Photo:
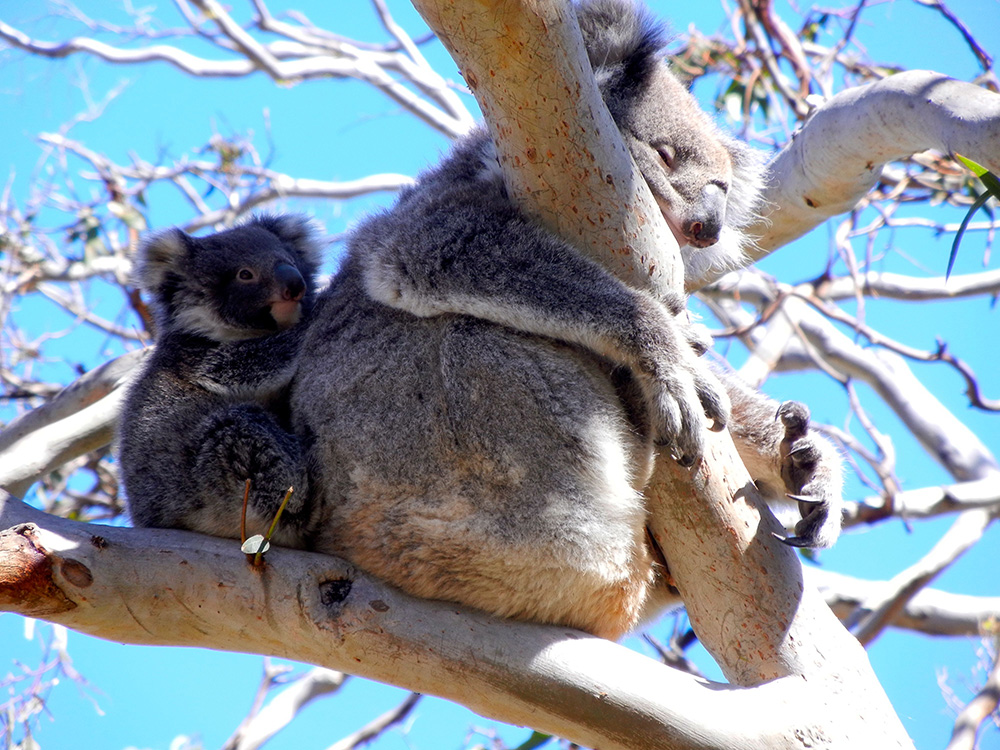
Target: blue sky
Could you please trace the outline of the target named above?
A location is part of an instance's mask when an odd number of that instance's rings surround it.
[[[120,68],[82,58],[46,62],[5,51],[0,58],[0,164],[13,179],[12,194],[22,202],[41,153],[34,135],[55,129],[123,83],[124,87],[99,120],[74,126],[71,136],[121,163],[133,152],[150,161],[179,157],[203,145],[214,131],[229,135],[254,130],[257,147],[266,150],[268,128],[275,146],[272,167],[295,176],[344,181],[377,172],[416,173],[448,147],[445,138],[401,113],[392,102],[360,83],[337,80],[282,88],[260,75],[235,81],[191,80],[164,64]],[[51,691],[48,707],[55,720],[42,719],[36,735],[46,750],[84,746],[101,750],[131,746],[166,750],[177,735],[199,736],[207,747],[218,747],[236,727],[254,698],[262,658],[191,650],[123,646],[70,633],[69,654],[90,685],[83,689],[65,682]],[[956,690],[972,682],[978,640],[940,639],[890,631],[870,648],[871,660],[903,722],[921,748],[944,746],[953,721],[935,683],[938,672],[946,669]],[[937,305],[870,304],[867,318],[878,330],[918,347],[931,349],[938,334],[980,374],[988,396],[1000,397],[1000,314],[983,299]],[[935,69],[966,80],[976,72],[975,61],[956,34],[924,6],[903,1],[875,4],[866,11],[856,36],[875,60]],[[821,559],[830,569],[869,578],[887,578],[928,551],[952,521],[941,519],[907,528],[899,522],[847,535]],[[324,747],[404,699],[404,692],[354,679],[339,697],[311,706],[297,722],[267,745],[271,748]],[[496,724],[446,702],[424,699],[402,731],[391,732],[378,742],[377,748],[461,748],[470,726],[492,727]],[[899,230],[877,242],[878,268],[933,275],[943,272],[951,240],[925,231]],[[861,387],[860,396],[875,422],[894,439],[905,489],[950,481],[877,399]],[[934,584],[954,592],[1000,595],[996,569],[1000,534],[994,526],[986,538]],[[920,378],[996,453],[1000,451],[1000,417],[966,408],[959,377],[942,365],[913,365]],[[823,376],[772,377],[765,387],[774,397],[807,401],[816,419],[843,427],[847,397]],[[830,228],[822,227],[760,264],[785,282],[814,277],[823,271],[829,252]],[[309,3],[307,13],[316,24],[362,40],[385,38],[366,0]],[[969,24],[989,53],[1000,57],[1000,0],[961,0],[948,6]],[[0,13],[4,20],[47,40],[83,30],[45,17],[44,5],[24,0],[6,0]],[[298,202],[287,207],[314,213],[332,235],[343,231],[364,212],[392,198],[387,196],[337,203]],[[651,4],[681,32],[692,23],[707,35],[724,26],[724,15],[718,3],[660,3]],[[0,675],[15,658],[28,666],[38,663],[39,643],[26,640],[22,618],[0,614]],[[99,335],[79,329],[63,343],[66,361],[51,364],[53,377],[68,378],[74,362],[91,367],[101,360]],[[158,228],[189,219],[182,205],[165,191],[149,195],[151,223]],[[970,235],[966,238],[955,273],[981,269],[983,237]],[[398,20],[412,32],[423,27],[408,2],[389,2]],[[95,303],[115,308],[122,303],[110,286],[95,284],[87,292]],[[25,325],[40,332],[64,325],[42,307]],[[81,3],[90,16],[122,20],[111,2]],[[428,54],[446,76],[458,76],[438,44]],[[527,738],[528,729],[503,729],[508,744]],[[172,25],[181,21],[166,3],[156,14]],[[847,496],[855,498],[868,494],[857,481],[848,481]],[[696,90],[705,103],[717,94],[708,81]],[[1000,749],[1000,733],[993,731],[980,747]],[[930,209],[935,219],[954,221],[957,211]],[[246,14],[245,4],[233,3],[236,14]],[[742,355],[735,346],[731,356],[737,365]],[[81,192],[91,188],[78,179]]]

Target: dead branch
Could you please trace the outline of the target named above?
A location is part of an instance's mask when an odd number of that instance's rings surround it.
[[[1000,704],[1000,638],[993,637],[993,664],[985,683],[975,696],[958,715],[952,735],[945,750],[975,750],[977,735],[982,725],[986,723],[995,712]]]
[[[962,595],[924,587],[896,613],[891,622],[891,626],[934,636],[950,636],[975,637],[981,635],[985,623],[1000,617],[1000,597]],[[809,565],[806,569],[806,578],[820,590],[829,605],[841,620],[848,620],[865,601],[873,601],[890,586],[889,582],[864,580]]]

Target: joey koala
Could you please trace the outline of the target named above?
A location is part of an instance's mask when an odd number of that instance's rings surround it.
[[[156,348],[128,393],[119,425],[119,465],[133,522],[138,526],[181,528],[227,537],[239,537],[246,478],[252,480],[247,511],[248,533],[265,531],[290,486],[295,488],[273,539],[287,546],[305,546],[308,530],[307,478],[303,450],[288,426],[287,387],[293,374],[313,296],[319,251],[312,227],[305,218],[294,216],[259,216],[228,230],[206,237],[192,237],[176,228],[150,236],[139,250],[136,273],[137,282],[150,297],[156,316]]]
[[[464,603],[502,616],[571,626],[615,639],[636,623],[663,587],[646,540],[643,493],[658,446],[686,465],[698,460],[703,448],[705,416],[731,429],[758,485],[781,498],[787,492],[811,496],[791,543],[828,546],[840,531],[839,463],[833,448],[808,429],[808,412],[798,403],[781,406],[725,375],[725,386],[696,355],[701,341],[686,322],[682,298],[659,299],[633,288],[523,216],[507,196],[489,135],[482,128],[459,141],[448,156],[402,193],[394,208],[366,219],[350,236],[346,261],[321,299],[307,334],[290,398],[295,429],[309,446],[316,549],[340,556],[414,595]],[[594,72],[613,116],[683,249],[687,272],[740,265],[757,191],[759,163],[747,148],[721,134],[670,73],[660,56],[663,32],[629,0],[588,0],[576,8]]]

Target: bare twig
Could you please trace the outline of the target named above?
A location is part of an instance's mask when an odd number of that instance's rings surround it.
[[[305,706],[314,700],[337,692],[348,677],[342,672],[316,666],[297,678],[266,705],[261,708],[265,694],[275,687],[277,678],[288,672],[287,668],[277,670],[267,667],[249,716],[223,746],[224,750],[257,750],[289,724]]]
[[[360,729],[331,745],[327,750],[353,750],[371,741],[393,726],[405,720],[422,696],[418,693],[411,693],[399,706],[388,711]]]
[[[961,595],[930,588],[923,588],[895,614],[890,624],[893,628],[901,628],[935,636],[956,636],[973,637],[980,634],[984,624],[1000,616],[1000,597]],[[841,619],[847,619],[866,601],[877,597],[891,585],[886,581],[869,581],[811,566],[805,569],[807,579],[821,590],[828,603]]]
[[[945,750],[975,750],[977,735],[981,727],[997,710],[1000,703],[1000,636],[993,634],[993,664],[985,683],[958,715],[951,738]]]
[[[921,589],[932,581],[980,539],[987,526],[996,518],[996,514],[984,509],[968,511],[960,516],[946,533],[923,559],[893,577],[881,594],[863,604],[847,623],[859,623],[852,630],[861,643],[870,644]]]

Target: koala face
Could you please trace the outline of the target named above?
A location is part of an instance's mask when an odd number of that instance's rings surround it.
[[[150,294],[157,310],[160,332],[182,331],[222,342],[263,336],[294,326],[301,318],[303,306],[311,301],[318,254],[308,223],[299,217],[256,217],[237,227],[203,238],[192,237],[175,228],[153,236],[141,247],[137,261],[137,276],[140,286]]]
[[[743,246],[748,242],[742,231],[752,220],[759,182],[759,167],[756,159],[747,147],[722,134],[685,88],[662,63],[651,70],[646,89],[636,95],[616,118],[624,138],[666,221],[681,248],[686,267],[695,273],[709,266],[723,268],[743,265]]]
[[[721,270],[744,265],[744,247],[752,241],[743,232],[754,221],[761,180],[761,161],[749,147],[723,134],[697,104],[693,96],[671,72],[662,55],[667,33],[645,10],[628,0],[591,0],[578,8],[578,16],[589,55],[603,97],[682,251],[687,278],[696,279],[711,267]]]
[[[706,137],[714,129],[682,86],[664,67],[655,69],[648,88],[626,115],[623,129],[634,157],[678,243],[696,248],[705,248],[717,243],[726,224],[727,200],[733,177],[733,164],[730,154],[720,140]]]

